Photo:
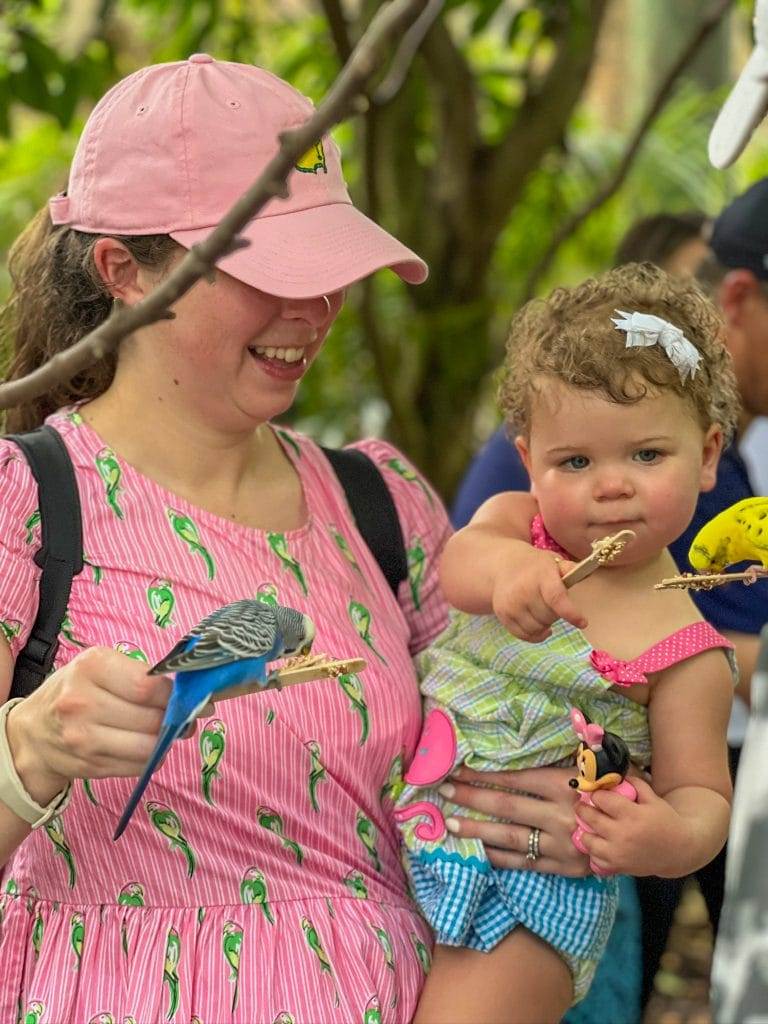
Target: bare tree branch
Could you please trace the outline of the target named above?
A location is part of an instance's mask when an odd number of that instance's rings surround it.
[[[705,15],[660,84],[645,113],[629,141],[622,157],[611,175],[586,203],[568,218],[555,233],[544,253],[527,278],[522,301],[526,301],[532,297],[541,278],[550,267],[560,247],[590,216],[616,193],[623,183],[650,128],[668,101],[680,76],[692,61],[708,38],[717,27],[734,0],[717,0]]]
[[[281,134],[279,150],[256,181],[239,199],[205,240],[192,248],[165,281],[139,304],[113,313],[100,327],[26,377],[0,385],[0,409],[7,409],[46,392],[55,384],[70,379],[117,347],[123,339],[141,327],[174,316],[169,307],[204,276],[213,274],[217,259],[249,244],[237,235],[271,197],[288,195],[286,182],[293,165],[315,141],[351,112],[381,60],[381,51],[386,42],[412,23],[424,9],[425,0],[392,0],[378,10],[343,69],[311,117],[300,127]]]
[[[372,99],[374,104],[380,106],[388,103],[401,88],[408,70],[427,33],[435,21],[443,5],[443,0],[428,0],[427,6],[407,32],[401,41],[392,63],[392,67],[386,78],[378,87]]]

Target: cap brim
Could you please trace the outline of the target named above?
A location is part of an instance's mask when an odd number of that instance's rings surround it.
[[[219,268],[237,279],[266,293],[285,298],[309,298],[338,291],[385,267],[389,267],[407,283],[420,284],[427,278],[427,263],[349,203],[335,203],[309,209],[256,218],[240,234],[252,243],[217,262]],[[213,231],[213,227],[171,232],[171,237],[186,249],[205,239]]]
[[[710,162],[719,169],[724,169],[736,159],[745,147],[756,127],[768,111],[768,51],[758,44],[754,49],[735,85],[723,105],[710,133],[708,150]]]

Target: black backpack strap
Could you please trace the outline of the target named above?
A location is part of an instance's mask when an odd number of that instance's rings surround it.
[[[372,553],[395,596],[397,596],[399,585],[408,575],[407,558],[404,540],[396,506],[384,478],[375,463],[362,451],[355,449],[330,449],[321,447],[342,486],[359,531]]]
[[[78,488],[72,464],[61,436],[52,427],[44,426],[32,432],[6,436],[21,449],[37,482],[42,544],[33,559],[42,570],[40,581],[38,614],[27,642],[17,659],[9,698],[28,696],[51,671],[58,646],[58,636],[67,608],[73,576],[79,574],[83,567],[82,529]]]

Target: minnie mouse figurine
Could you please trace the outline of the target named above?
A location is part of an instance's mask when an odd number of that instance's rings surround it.
[[[625,742],[617,735],[606,731],[600,726],[590,722],[582,712],[574,708],[571,712],[571,720],[574,730],[581,741],[576,756],[577,777],[569,780],[569,786],[579,790],[579,802],[594,806],[591,794],[598,789],[607,789],[634,801],[638,798],[636,790],[625,778],[630,765],[629,751]],[[577,827],[572,834],[572,842],[581,853],[589,854],[582,841],[583,834],[595,832],[576,815]],[[596,876],[606,874],[590,860],[590,868]]]

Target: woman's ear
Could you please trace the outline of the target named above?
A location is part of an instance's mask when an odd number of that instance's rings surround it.
[[[700,491],[705,492],[711,491],[715,486],[719,461],[723,446],[723,432],[719,424],[712,424],[708,430],[703,440],[702,455],[702,465],[700,475]]]
[[[143,285],[139,266],[125,245],[116,239],[109,237],[98,238],[94,245],[92,255],[95,267],[110,294],[128,305],[133,305],[145,297],[146,292]]]

